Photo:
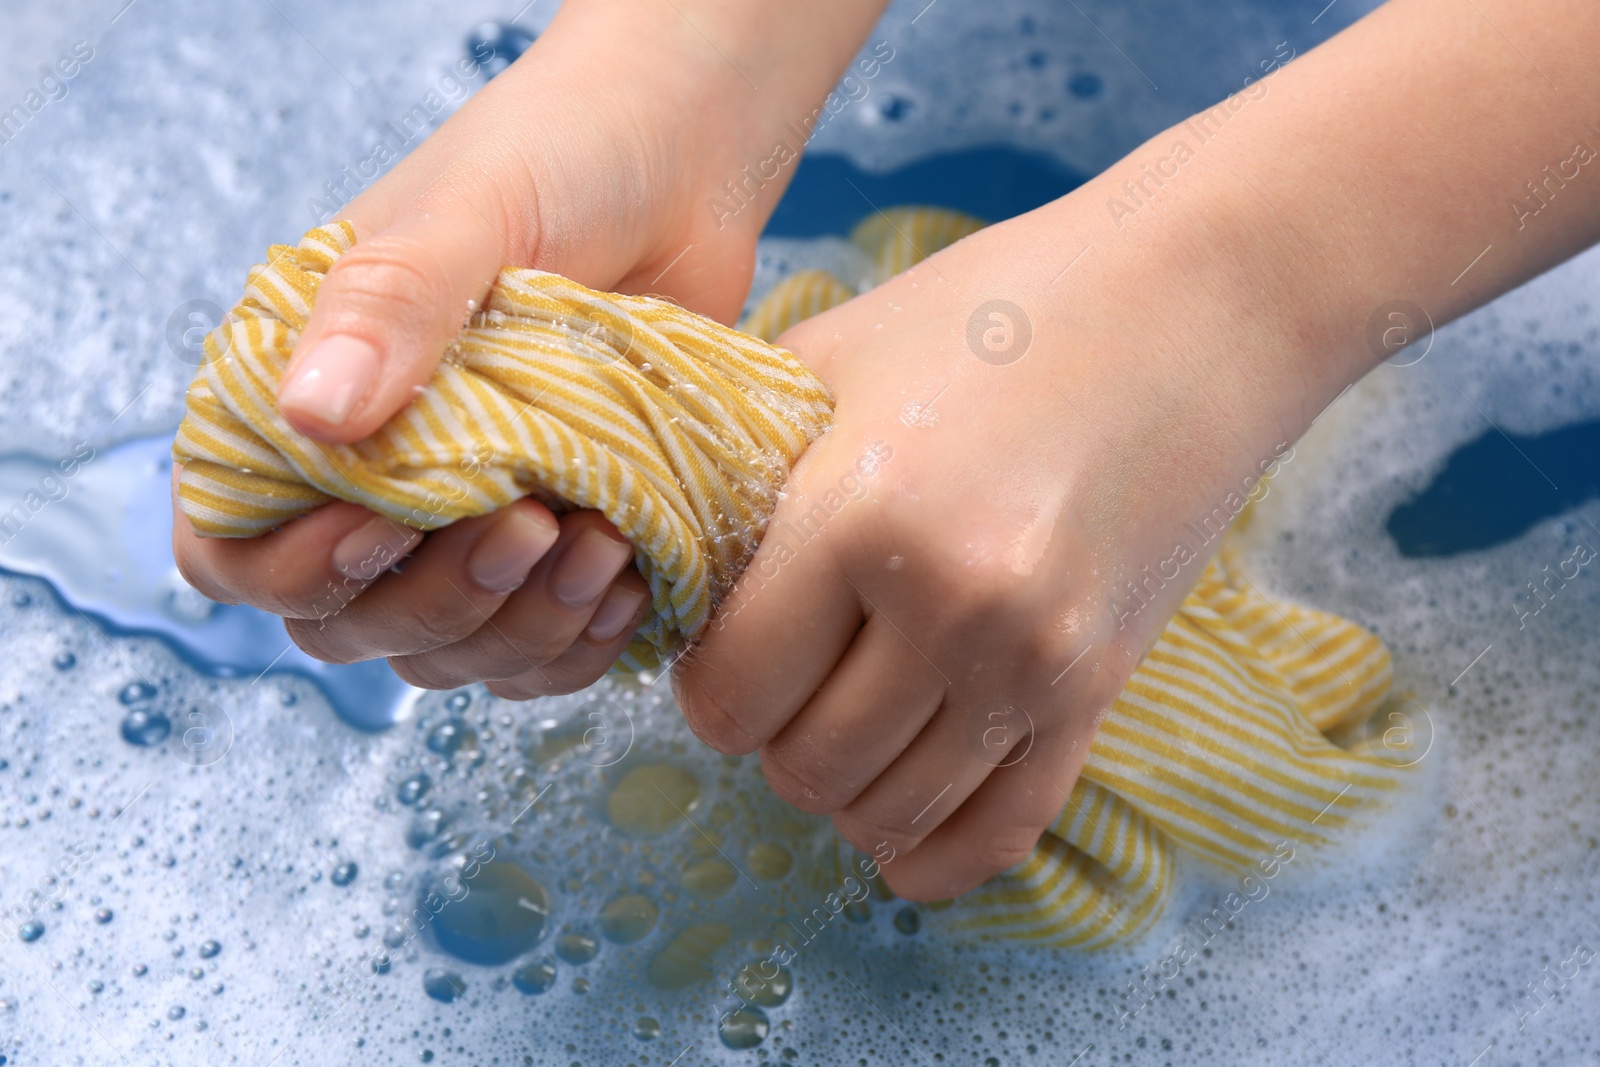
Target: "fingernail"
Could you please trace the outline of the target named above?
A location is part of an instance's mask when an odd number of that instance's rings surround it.
[[[368,342],[348,335],[335,334],[318,341],[304,356],[279,391],[278,402],[280,410],[310,416],[328,425],[341,425],[369,390],[377,377],[380,362],[378,350]]]
[[[615,637],[626,627],[645,598],[644,592],[614,585],[605,596],[592,618],[585,632],[591,638],[598,641],[607,641]]]
[[[378,515],[345,536],[334,549],[332,559],[333,567],[345,577],[367,581],[374,579],[394,565],[421,540],[423,534]]]
[[[608,588],[615,577],[632,557],[633,551],[629,544],[614,539],[595,529],[587,529],[575,540],[557,566],[550,586],[552,595],[563,604],[571,608],[582,608],[592,603]]]
[[[559,527],[552,521],[543,521],[519,509],[510,511],[500,516],[469,554],[467,568],[472,580],[482,588],[495,593],[509,593],[523,584],[532,568],[544,557],[559,535]]]

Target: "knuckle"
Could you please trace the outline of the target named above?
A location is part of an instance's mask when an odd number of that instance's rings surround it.
[[[454,678],[424,657],[401,655],[388,657],[388,663],[395,674],[408,684],[418,688],[432,690],[443,690],[456,688],[465,683]]]
[[[180,542],[174,548],[174,558],[180,578],[189,586],[211,601],[224,604],[236,604],[240,602],[223,588],[214,575],[195,558],[195,550],[185,543]]]
[[[768,783],[775,793],[793,807],[814,814],[829,814],[844,806],[852,794],[849,788],[826,762],[809,749],[813,746],[794,742],[784,743],[772,742],[763,748],[761,758]]]
[[[837,831],[854,847],[869,855],[873,855],[886,846],[895,854],[909,852],[922,842],[926,834],[889,825],[876,818],[867,818],[847,807],[832,816]]]
[[[513,632],[505,634],[502,641],[522,661],[524,666],[532,665],[540,668],[556,663],[572,649],[574,643],[564,634],[539,631],[530,633],[522,632]]]
[[[536,680],[524,675],[513,678],[489,681],[484,684],[489,692],[497,698],[515,701],[524,701],[547,695],[544,689]]]
[[[454,606],[424,600],[413,607],[406,628],[405,644],[411,646],[400,654],[409,654],[432,650],[460,641],[474,633],[481,618],[467,615]]]
[[[998,828],[980,841],[975,842],[975,863],[982,869],[985,878],[1004,872],[1027,860],[1035,850],[1043,829],[1017,826]]]
[[[359,657],[351,655],[332,639],[325,620],[285,618],[284,623],[286,631],[296,646],[313,658],[325,663],[340,664],[355,662]]]
[[[757,743],[707,690],[705,686],[680,674],[674,674],[673,685],[678,705],[691,729],[699,739],[717,751],[727,755],[743,755],[757,749]]]
[[[329,271],[323,283],[323,300],[332,300],[346,318],[358,318],[371,328],[386,330],[391,323],[412,320],[426,313],[425,309],[445,306],[449,286],[441,268],[415,248],[380,238],[366,244],[356,246],[340,258]]]
[[[598,662],[591,659],[574,657],[569,655],[546,665],[536,673],[543,676],[541,691],[544,695],[563,695],[587,688],[603,677],[610,666],[610,661]]]

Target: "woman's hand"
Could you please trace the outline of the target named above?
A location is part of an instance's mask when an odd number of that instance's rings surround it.
[[[953,896],[1024,859],[1064,806],[1099,719],[1190,587],[1242,499],[1325,405],[1391,351],[1600,238],[1600,177],[1572,178],[1600,141],[1586,105],[1600,95],[1600,74],[1589,59],[1600,32],[1600,9],[1562,0],[1533,15],[1509,1],[1392,0],[1342,35],[1196,118],[1161,134],[1066,199],[973,236],[874,291],[792,330],[783,341],[819,372],[838,396],[836,428],[806,454],[748,571],[675,679],[681,705],[698,734],[725,753],[758,750],[772,787],[801,809],[832,813],[842,835],[879,859],[891,887],[913,900]],[[1567,168],[1535,199],[1529,184],[1558,163]]]
[[[764,182],[738,211],[713,210],[748,167],[772,156],[773,145],[830,86],[876,17],[876,5],[829,0],[830,17],[796,10],[775,15],[746,0],[693,0],[661,5],[570,1],[536,45],[344,211],[360,242],[329,271],[279,392],[280,410],[312,439],[342,444],[365,438],[410,400],[505,264],[544,268],[599,289],[657,293],[724,322],[735,319],[749,286],[756,237],[794,168]],[[334,504],[250,542],[199,538],[175,511],[174,552],[185,578],[212,599],[250,603],[285,616],[291,637],[310,654],[337,663],[388,655],[400,676],[418,685],[442,689],[486,679],[495,693],[518,698],[582,688],[613,663],[646,609],[646,586],[629,564],[632,550],[597,512],[561,516],[526,499],[498,513],[464,521],[427,537],[350,504]],[[746,80],[744,70],[760,73],[763,93]]]
[[[759,552],[704,639],[675,672],[679,702],[698,735],[725,753],[757,750],[774,791],[802,810],[832,814],[841,835],[867,853],[897,857],[883,869],[895,891],[914,899],[953,896],[1024,859],[1064,806],[1098,722],[1216,547],[1214,541],[1132,593],[1187,538],[1186,521],[1225,526],[1212,512],[1283,452],[1284,400],[1251,380],[1256,347],[1217,344],[1247,326],[1229,295],[1246,274],[1208,265],[1204,243],[1175,233],[1164,240],[1158,275],[1132,239],[1118,247],[1100,232],[1100,204],[1091,192],[978,233],[854,301],[796,327],[781,340],[820,374],[839,398],[835,425],[797,467]],[[1259,321],[1260,342],[1285,337],[1278,323]]]

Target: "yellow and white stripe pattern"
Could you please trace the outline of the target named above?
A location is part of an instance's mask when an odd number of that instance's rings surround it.
[[[508,267],[420,396],[369,439],[350,446],[319,446],[295,432],[276,410],[274,395],[325,271],[355,240],[347,224],[313,229],[297,247],[279,246],[251,273],[244,298],[211,336],[174,447],[181,507],[202,536],[253,536],[335,498],[351,500],[421,530],[487,512],[531,493],[558,508],[599,508],[630,540],[653,595],[651,612],[619,667],[648,667],[699,634],[754,550],[789,468],[829,424],[832,401],[822,384],[790,354],[761,341],[854,295],[850,286],[822,271],[800,272],[774,286],[738,333],[659,299],[596,292],[546,272]],[[1346,619],[1269,600],[1243,579],[1227,552],[1208,569],[1106,716],[1063,812],[1026,862],[964,898],[951,915],[957,925],[985,934],[1093,949],[1140,934],[1163,913],[1179,852],[1240,872],[1284,842],[1320,844],[1391,794],[1406,776],[1393,758],[1335,744],[1328,735],[1361,726],[1377,710],[1390,684],[1390,656],[1376,637]],[[868,218],[851,236],[872,258],[879,281],[981,227],[970,217],[930,208],[900,208]]]
[[[532,493],[560,508],[598,508],[630,539],[652,595],[652,609],[624,660],[633,670],[648,666],[699,632],[755,547],[789,467],[830,422],[832,401],[823,385],[789,354],[660,299],[600,293],[544,271],[502,270],[485,307],[455,341],[423,393],[370,438],[347,446],[319,445],[295,431],[276,409],[275,393],[326,270],[354,241],[353,228],[341,223],[311,231],[297,247],[274,246],[267,265],[252,270],[243,300],[205,341],[206,360],[189,392],[187,412],[174,444],[174,460],[183,465],[178,503],[202,536],[255,536],[336,497],[423,530],[494,510]]]

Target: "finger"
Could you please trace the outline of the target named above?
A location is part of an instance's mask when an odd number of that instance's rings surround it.
[[[1004,761],[1008,751],[979,750],[974,747],[974,719],[982,715],[982,707],[946,705],[942,706],[902,755],[877,777],[858,797],[833,816],[837,830],[852,844],[868,853],[886,843],[900,854],[913,850],[964,803]],[[1030,744],[1031,734],[1012,738],[1012,744]]]
[[[951,899],[1028,859],[1043,833],[1053,824],[1067,804],[1089,748],[1088,738],[1076,742],[1073,732],[1037,737],[1032,748],[1013,765],[998,767],[952,816],[946,819],[913,850],[899,853],[893,863],[884,866],[883,875],[897,895],[914,901]]]
[[[245,603],[274,614],[292,618],[322,618],[344,609],[381,574],[405,556],[422,538],[421,533],[351,503],[332,502],[271,532],[254,538],[201,538],[176,503],[176,485],[181,469],[174,469],[173,553],[180,573],[189,584],[210,599],[225,603]]]
[[[396,219],[374,234],[360,234],[360,242],[336,261],[319,285],[316,302],[278,391],[279,408],[295,427],[312,438],[331,443],[349,443],[368,436],[414,397],[414,389],[430,379],[448,342],[462,329],[471,308],[480,305],[507,254],[507,226],[501,195],[488,177],[452,179],[448,172],[405,205]]]
[[[692,730],[707,744],[725,754],[747,754],[772,737],[811,699],[853,640],[863,620],[858,594],[840,569],[827,541],[833,527],[808,516],[813,499],[805,490],[806,461],[793,473],[787,492],[751,562],[697,644],[673,669],[673,685],[677,702]]]
[[[833,812],[851,802],[907,748],[937,711],[946,691],[943,680],[914,648],[879,614],[869,619],[822,688],[761,751],[761,763],[768,782],[778,795],[799,809],[819,814]]]
[[[574,692],[592,685],[614,665],[628,644],[648,608],[644,581],[634,570],[625,570],[597,611],[590,625],[565,653],[541,667],[510,678],[485,683],[492,694],[505,699],[522,700]],[[629,604],[636,604],[622,629],[605,638],[598,636],[595,627],[607,610],[607,602],[616,595],[619,613]],[[606,631],[616,624],[607,622]],[[635,601],[634,592],[641,594]]]
[[[559,531],[556,520],[542,504],[526,498],[492,514],[464,519],[430,535],[399,573],[388,574],[340,612],[317,620],[289,620],[285,627],[303,650],[324,661],[340,663],[424,651],[461,640],[482,626],[555,544]]]
[[[561,657],[592,623],[602,623],[602,633],[642,613],[646,598],[643,580],[630,567],[634,550],[598,511],[581,511],[562,517],[558,540],[520,588],[506,600],[493,615],[453,644],[393,661],[397,672],[412,684],[427,688],[452,688],[478,680],[507,678],[537,671]],[[614,583],[626,569],[637,580],[614,590]],[[604,640],[609,642],[618,635],[613,629]]]
[[[648,587],[635,569],[626,566],[608,591],[589,612],[554,609],[540,603],[538,590],[518,594],[486,626],[463,642],[420,655],[391,661],[401,677],[420,688],[449,689],[479,681],[508,684],[490,690],[516,699],[570,692],[594,683],[615,663],[649,608]]]

